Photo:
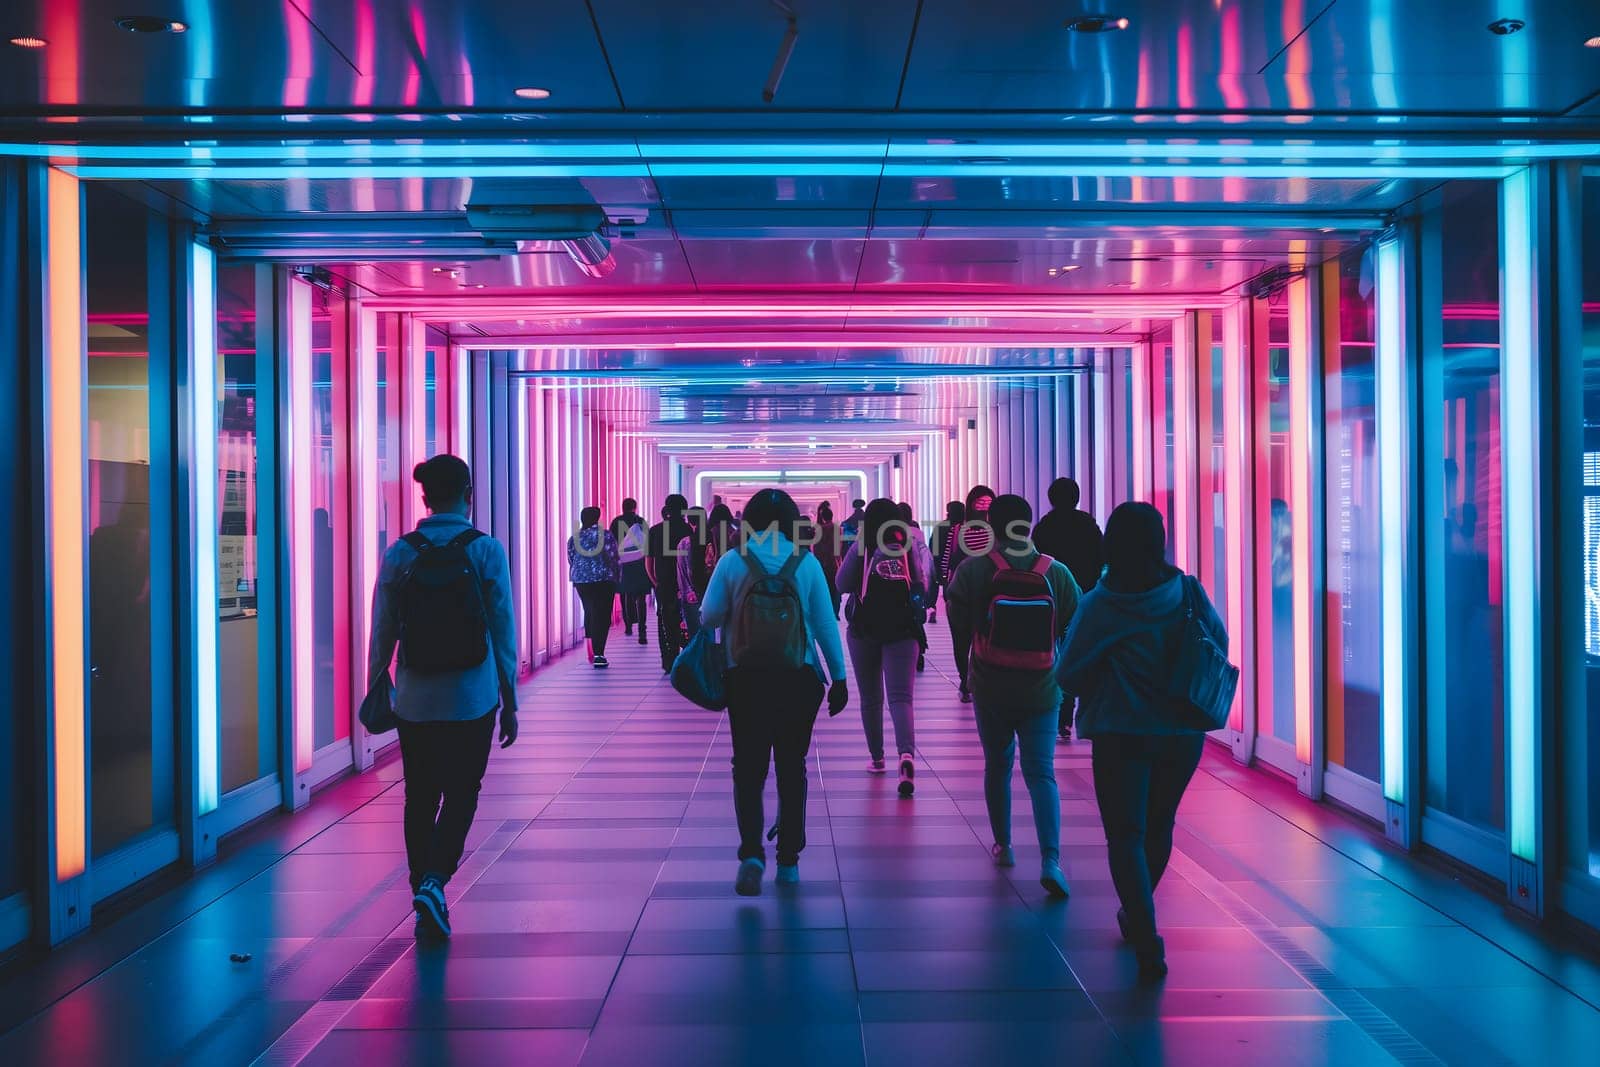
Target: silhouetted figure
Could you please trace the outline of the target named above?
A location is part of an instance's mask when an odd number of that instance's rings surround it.
[[[637,503],[632,497],[623,500],[623,510],[612,522],[610,530],[617,543],[619,562],[621,567],[618,592],[626,635],[631,636],[637,624],[639,644],[647,644],[647,600],[651,585],[645,561],[648,532],[648,525],[637,511]]]
[[[964,520],[954,535],[947,538],[940,564],[942,570],[950,576],[949,582],[953,583],[961,565],[974,557],[982,557],[997,547],[997,540],[989,522],[989,511],[995,496],[994,490],[985,485],[977,485],[968,492],[964,507]],[[958,672],[961,701],[971,704],[972,696],[969,682],[970,628],[958,628],[953,621],[951,627],[955,664]]]
[[[935,527],[931,548],[934,561],[933,573],[935,586],[930,603],[930,622],[937,622],[937,600],[940,589],[947,589],[953,574],[953,569],[948,565],[954,561],[953,555],[948,551],[951,539],[965,520],[965,505],[960,501],[951,501],[946,506],[946,519]]]
[[[677,544],[676,572],[679,601],[686,636],[692,638],[700,629],[700,603],[709,580],[710,570],[706,563],[709,552],[709,523],[706,509],[691,506],[684,515],[689,531]]]
[[[468,465],[456,456],[439,454],[413,469],[430,514],[386,551],[374,590],[367,678],[369,692],[389,669],[399,647],[394,700],[405,779],[405,839],[418,935],[449,937],[451,928],[444,888],[459,867],[493,740],[497,709],[502,749],[514,743],[518,733],[516,680],[518,648],[508,558],[503,545],[470,525],[472,490]]]
[[[1190,581],[1165,561],[1166,534],[1160,512],[1146,503],[1124,503],[1108,518],[1104,543],[1107,565],[1102,581],[1082,600],[1062,651],[1059,675],[1065,690],[1081,698],[1077,721],[1081,734],[1092,740],[1095,791],[1107,840],[1110,870],[1122,907],[1118,926],[1137,954],[1141,978],[1155,981],[1166,974],[1164,943],[1157,932],[1153,893],[1168,865],[1178,804],[1200,760],[1205,735],[1179,718],[1166,686],[1185,615],[1185,585]],[[1227,633],[1199,582],[1191,583],[1201,623],[1225,650]]]
[[[834,514],[830,504],[823,502],[818,505],[814,533],[815,542],[811,550],[821,567],[827,580],[836,619],[840,610],[841,595],[836,582],[836,575],[842,551],[842,533],[834,519]]]
[[[1062,562],[1072,573],[1081,591],[1086,593],[1095,587],[1103,568],[1103,538],[1099,525],[1089,513],[1078,509],[1081,493],[1078,483],[1070,478],[1058,478],[1049,486],[1048,495],[1052,508],[1035,526],[1032,535],[1037,550]],[[1060,738],[1071,740],[1075,701],[1066,697],[1061,710]]]
[[[595,669],[608,668],[605,650],[611,623],[612,608],[620,575],[617,542],[610,530],[599,528],[601,509],[590,505],[581,510],[580,529],[568,538],[566,549],[569,566],[569,577],[583,605],[587,657]]]
[[[670,673],[671,667],[685,641],[676,567],[679,544],[690,531],[684,516],[688,503],[684,496],[675,493],[668,496],[661,511],[662,521],[651,527],[648,534],[645,562],[649,578],[655,589],[658,620],[658,641],[663,673]]]

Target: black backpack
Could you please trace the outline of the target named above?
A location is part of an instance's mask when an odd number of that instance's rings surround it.
[[[871,560],[864,564],[862,586],[853,604],[849,619],[851,632],[862,639],[886,643],[902,640],[915,635],[913,598],[909,556],[893,556],[873,551]]]
[[[467,552],[467,546],[485,534],[472,528],[437,546],[418,530],[401,538],[418,553],[399,585],[399,631],[400,661],[408,670],[426,674],[466,671],[480,666],[490,654],[488,621],[479,576]]]

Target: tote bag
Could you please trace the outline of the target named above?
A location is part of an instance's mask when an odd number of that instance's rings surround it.
[[[1183,598],[1184,616],[1178,625],[1167,694],[1172,700],[1180,725],[1209,732],[1226,727],[1240,675],[1239,669],[1232,665],[1220,644],[1201,622],[1197,608],[1197,579],[1187,575],[1183,578],[1184,592]]]
[[[671,683],[677,692],[698,706],[710,710],[723,710],[727,706],[723,674],[726,663],[721,645],[714,638],[711,628],[702,627],[689,641],[674,661],[671,672]]]
[[[393,685],[389,671],[385,670],[369,690],[362,702],[358,713],[359,721],[370,734],[382,734],[397,728],[398,720],[394,710]]]

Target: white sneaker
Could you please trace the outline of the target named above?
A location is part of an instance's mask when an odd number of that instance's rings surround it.
[[[776,870],[775,883],[782,885],[796,885],[800,882],[798,865],[779,865]]]
[[[868,769],[869,773],[876,774],[886,774],[887,769],[886,762],[883,758],[869,759]]]
[[[997,843],[992,846],[991,853],[994,863],[997,867],[1006,868],[1015,867],[1015,859],[1014,852],[1011,846]]]

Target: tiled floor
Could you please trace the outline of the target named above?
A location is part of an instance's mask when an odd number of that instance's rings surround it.
[[[467,863],[451,888],[457,937],[446,947],[414,945],[404,881],[397,764],[342,784],[188,884],[48,959],[0,991],[0,1063],[523,1063],[544,1065],[1130,1063],[1212,1064],[1539,1063],[1583,1061],[1600,1045],[1600,967],[1504,917],[1481,899],[1267,779],[1211,754],[1185,803],[1175,864],[1158,897],[1173,972],[1161,990],[1138,989],[1131,954],[1119,943],[1084,743],[1058,755],[1071,901],[1049,902],[1037,883],[1037,853],[1019,775],[1015,788],[1019,867],[1005,874],[990,866],[979,753],[969,709],[955,700],[942,626],[918,691],[919,748],[925,762],[914,800],[896,797],[893,778],[868,776],[856,707],[818,727],[802,886],[736,898],[728,738],[722,717],[690,708],[663,683],[654,652],[616,638],[610,673],[595,674],[575,655],[542,672],[526,690],[523,740],[492,759]]]

